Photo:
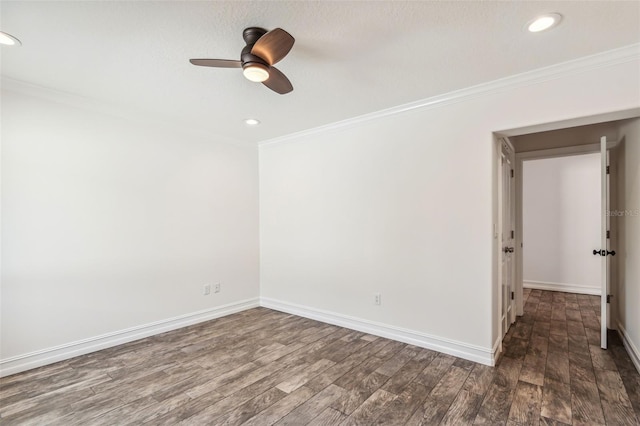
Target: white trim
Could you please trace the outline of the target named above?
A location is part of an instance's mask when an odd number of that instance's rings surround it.
[[[304,137],[350,127],[366,122],[418,109],[438,107],[477,98],[512,89],[536,84],[568,76],[579,74],[589,70],[612,66],[640,59],[640,44],[636,43],[631,45],[585,57],[514,75],[436,96],[363,115],[259,142],[259,146],[278,144],[284,142],[291,142]],[[506,130],[499,132],[503,135],[514,136]]]
[[[565,283],[561,283],[538,281],[523,281],[523,288],[552,291],[594,295],[601,295],[601,289],[598,287],[591,287],[582,285]]]
[[[636,107],[628,109],[615,111],[592,115],[567,119],[551,122],[542,123],[528,126],[496,131],[499,136],[507,136],[511,137],[529,134],[563,129],[594,124],[635,118],[640,116],[640,108]]]
[[[640,352],[638,349],[630,339],[626,330],[619,320],[618,323],[618,332],[623,342],[625,348],[637,371],[640,373]]]
[[[167,319],[89,338],[0,360],[0,377],[6,376],[89,353],[180,328],[239,312],[259,306],[259,298],[252,298]]]
[[[492,366],[496,365],[503,353],[503,341],[502,337],[499,337],[495,342],[492,349],[493,355],[493,361]]]
[[[482,364],[493,366],[494,362],[495,348],[487,348],[427,334],[416,331],[331,312],[269,298],[260,297],[260,306],[327,323],[410,344],[448,354]]]
[[[545,149],[544,150],[528,151],[516,153],[516,159],[524,161],[531,160],[579,155],[595,153],[600,153],[600,144],[588,144],[584,145],[576,145],[565,147]],[[607,143],[607,149],[614,149],[619,143],[619,141],[612,141]]]

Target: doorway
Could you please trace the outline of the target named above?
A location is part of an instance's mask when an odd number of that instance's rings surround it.
[[[600,137],[605,135],[608,142],[604,145],[611,149],[618,139],[618,130],[625,119],[638,117],[638,110],[619,112],[614,121],[601,121],[596,117],[584,118],[526,128],[504,131],[495,133],[497,161],[496,174],[496,202],[494,229],[495,251],[494,259],[496,283],[496,320],[497,340],[495,344],[497,360],[502,347],[502,340],[510,324],[505,320],[504,287],[509,285],[507,276],[503,271],[507,259],[503,257],[501,244],[506,240],[501,234],[504,226],[503,217],[505,208],[501,203],[507,198],[503,195],[504,191],[502,165],[502,140],[513,146],[516,156],[514,167],[515,178],[512,183],[515,191],[513,198],[516,210],[514,224],[515,238],[514,242],[515,251],[511,256],[515,276],[511,285],[515,294],[512,311],[519,316],[523,315],[523,257],[522,248],[527,242],[523,240],[522,203],[523,156],[529,159],[549,157],[564,157],[599,153],[601,148]],[[615,251],[615,220],[605,226],[611,231],[611,237],[605,245],[597,244],[589,249],[601,252]],[[606,263],[610,264],[613,275],[611,292],[605,290],[602,306],[615,308],[615,304],[607,305],[606,300],[609,293],[615,297],[616,260],[605,254]],[[603,315],[601,335],[606,336],[607,326],[615,328],[617,318],[615,311],[610,315]],[[533,139],[543,133],[547,136],[542,143]],[[616,155],[612,155],[610,167],[615,167]],[[611,202],[615,203],[615,190],[611,195]],[[611,119],[613,115],[609,114],[600,118]],[[591,254],[593,262],[601,260]],[[617,186],[612,184],[613,190]]]
[[[610,216],[610,189],[611,184],[609,154],[617,145],[618,141],[607,142],[607,136],[602,136],[599,143],[567,148],[532,151],[516,154],[516,167],[520,170],[518,183],[519,193],[516,220],[521,231],[520,248],[517,264],[521,278],[521,284],[524,289],[546,290],[583,295],[597,295],[600,308],[590,327],[600,330],[600,347],[607,349],[607,329],[613,328],[609,313],[611,269],[611,257],[617,254],[613,248]],[[593,131],[603,131],[600,126]]]

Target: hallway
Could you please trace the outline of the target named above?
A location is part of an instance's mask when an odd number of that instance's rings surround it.
[[[508,399],[513,395],[509,419],[518,423],[530,424],[539,411],[542,420],[553,420],[568,424],[637,424],[640,417],[640,376],[635,369],[616,332],[609,332],[609,350],[600,350],[600,297],[585,295],[524,289],[524,315],[518,318],[505,337],[505,353],[499,364],[499,368],[504,370],[510,395],[503,395]]]

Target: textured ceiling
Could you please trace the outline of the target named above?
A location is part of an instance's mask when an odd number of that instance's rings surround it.
[[[514,1],[353,1],[286,1],[276,2],[254,1],[100,1],[1,1],[0,29],[18,37],[24,45],[19,48],[2,48],[2,76],[144,113],[164,121],[202,133],[248,142],[256,142],[369,113],[529,70],[640,42],[640,3],[611,1],[532,2]],[[243,45],[242,30],[247,26],[281,27],[297,38],[293,50],[277,67],[291,79],[295,90],[287,95],[278,95],[259,84],[248,82],[239,70],[195,67],[189,64],[188,58],[237,58]],[[559,12],[565,16],[561,25],[547,33],[531,34],[522,29],[528,20],[543,12]],[[241,120],[250,116],[262,120],[262,126],[248,129]]]

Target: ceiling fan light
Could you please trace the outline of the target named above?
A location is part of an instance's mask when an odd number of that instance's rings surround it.
[[[269,73],[266,67],[259,64],[252,64],[247,66],[243,70],[243,75],[249,80],[255,82],[262,82],[266,81],[269,77]]]
[[[21,44],[20,40],[19,40],[15,37],[7,33],[0,31],[0,44],[4,45],[13,46],[20,46]]]

